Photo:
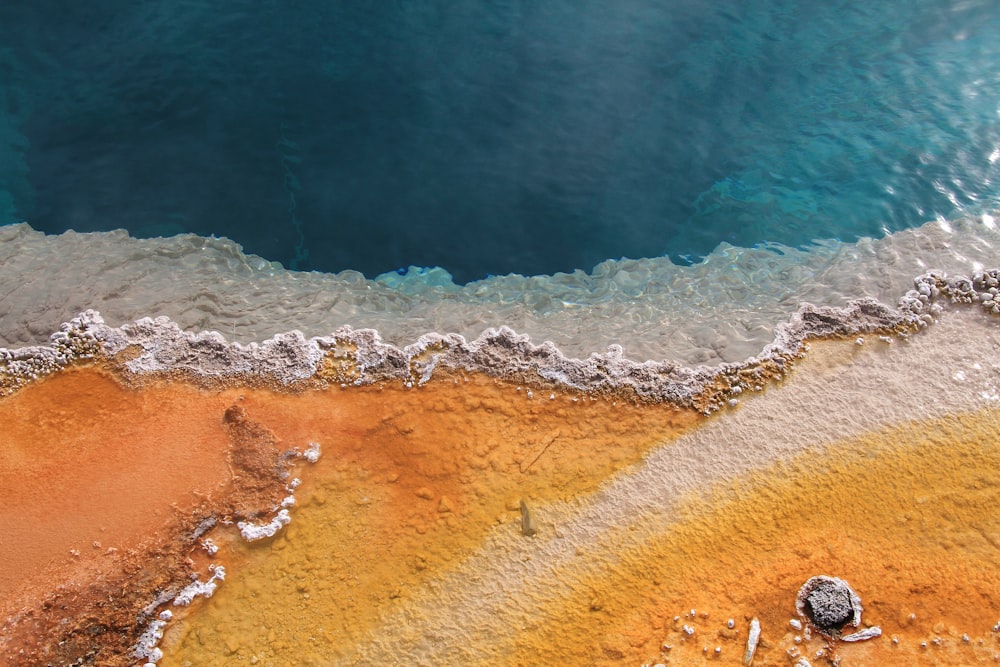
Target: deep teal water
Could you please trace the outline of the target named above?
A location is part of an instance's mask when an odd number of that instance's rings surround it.
[[[213,234],[237,239],[247,250],[297,269],[364,271],[369,276],[408,265],[443,266],[460,282],[507,272],[530,274],[586,269],[607,258],[662,256],[691,261],[725,241],[744,247],[771,240],[799,247],[817,239],[875,236],[997,204],[1000,160],[1000,3],[983,1],[629,0],[414,0],[299,2],[177,0],[170,2],[15,0],[0,5],[0,223],[26,221],[47,232],[129,229],[134,235]]]

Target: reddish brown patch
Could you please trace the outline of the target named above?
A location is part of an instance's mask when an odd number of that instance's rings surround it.
[[[246,419],[227,423],[223,417],[238,398],[233,392],[204,392],[185,385],[148,387],[138,391],[127,390],[99,370],[66,370],[0,401],[0,505],[6,509],[0,517],[0,618],[5,619],[0,641],[0,664],[66,663],[83,656],[107,664],[132,644],[143,620],[139,612],[160,591],[184,584],[193,570],[191,532],[202,518],[219,515],[251,516],[271,508],[282,496],[275,439],[266,429]],[[228,460],[235,460],[241,476],[234,479]]]
[[[226,463],[228,441],[221,418],[226,402],[183,387],[169,392],[150,390],[136,394],[122,389],[111,378],[92,370],[65,371],[0,402],[0,502],[6,511],[0,516],[0,561],[0,600],[6,602],[24,579],[45,570],[45,579],[76,561],[70,551],[78,551],[83,558],[133,546],[137,538],[152,535],[175,515],[174,505],[192,505],[220,490],[230,477]]]

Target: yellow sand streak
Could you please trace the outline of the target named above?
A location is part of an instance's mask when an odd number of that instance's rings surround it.
[[[846,578],[859,593],[864,603],[863,625],[880,625],[884,634],[880,639],[836,647],[845,665],[973,664],[993,661],[1000,649],[993,627],[1000,615],[1000,448],[996,441],[1000,410],[983,411],[905,424],[837,442],[821,453],[812,452],[714,489],[710,499],[688,499],[673,529],[622,555],[615,568],[579,582],[577,595],[557,600],[541,615],[548,621],[516,639],[516,652],[508,664],[555,664],[571,655],[574,664],[645,664],[669,660],[669,664],[740,664],[750,617],[761,619],[764,640],[754,665],[792,664],[785,651],[797,651],[817,664],[829,664],[814,654],[826,645],[818,637],[797,646],[789,620],[795,617],[794,597],[799,586],[812,575],[825,574]],[[682,631],[685,624],[696,631],[689,637]]]
[[[434,382],[420,389],[340,389],[279,398],[268,392],[245,391],[243,405],[251,417],[272,429],[285,444],[321,443],[324,453],[318,464],[306,471],[290,527],[272,542],[261,545],[235,544],[236,555],[225,584],[208,603],[173,628],[164,641],[164,666],[243,664],[255,658],[265,664],[328,664],[351,653],[354,643],[376,629],[381,615],[405,606],[424,584],[473,552],[493,526],[520,522],[520,499],[534,504],[586,495],[616,471],[639,460],[653,446],[663,444],[703,417],[668,406],[638,406],[562,393],[528,396],[526,391],[484,378]]]

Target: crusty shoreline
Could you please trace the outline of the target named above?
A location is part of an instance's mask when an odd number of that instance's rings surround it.
[[[95,310],[85,311],[52,334],[48,345],[0,350],[0,393],[8,393],[34,379],[69,365],[99,357],[109,360],[126,376],[183,376],[202,383],[250,382],[293,389],[317,382],[359,385],[396,381],[411,386],[428,382],[435,373],[462,372],[481,373],[510,382],[559,387],[585,393],[617,394],[649,402],[667,402],[712,412],[743,391],[754,390],[771,377],[780,376],[809,339],[859,336],[869,334],[909,334],[926,325],[949,303],[979,303],[987,313],[1000,310],[1000,301],[995,300],[1000,279],[1000,271],[992,270],[969,277],[930,272],[914,279],[915,288],[902,296],[895,309],[867,298],[856,300],[841,308],[803,304],[788,322],[776,326],[774,340],[757,355],[737,363],[690,367],[671,361],[629,360],[617,344],[583,359],[566,357],[552,342],[535,343],[508,327],[490,328],[472,342],[457,334],[429,333],[403,348],[384,342],[376,330],[342,327],[328,336],[307,338],[299,331],[286,332],[259,343],[229,342],[220,332],[186,332],[166,317],[144,318],[120,327],[109,327]]]

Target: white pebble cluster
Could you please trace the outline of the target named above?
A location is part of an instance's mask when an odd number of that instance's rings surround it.
[[[166,608],[158,618],[153,619],[146,628],[132,652],[135,657],[146,661],[146,665],[154,665],[164,656],[158,645],[163,637],[163,629],[173,616],[173,612]]]
[[[164,629],[173,614],[168,609],[160,613],[158,618],[151,621],[141,636],[133,652],[134,657],[146,660],[144,667],[156,664],[163,656],[163,651],[157,647],[164,634]]]
[[[91,329],[104,323],[97,311],[87,310],[68,322],[62,324],[59,331],[51,335],[47,346],[34,346],[17,349],[0,348],[0,379],[4,380],[10,390],[16,389],[32,381],[53,373],[77,360],[93,358],[101,350],[101,345]]]
[[[309,463],[315,463],[319,460],[321,453],[320,443],[310,442],[307,448],[302,455]]]
[[[975,273],[971,279],[965,276],[949,277],[942,272],[930,271],[914,279],[915,289],[908,291],[899,301],[900,309],[910,313],[921,327],[932,323],[942,310],[942,306],[934,301],[946,299],[952,303],[970,304],[979,303],[984,310],[996,314],[1000,314],[1000,270],[990,270]]]
[[[286,487],[288,494],[280,503],[277,514],[268,523],[260,524],[242,521],[238,522],[237,526],[246,541],[255,541],[272,537],[291,521],[291,517],[287,509],[295,505],[294,491],[301,483],[300,478],[293,478]],[[293,450],[290,454],[300,456],[310,463],[315,463],[319,460],[321,453],[320,443],[310,442],[304,451]]]
[[[210,564],[209,568],[213,575],[206,582],[194,581],[179,592],[172,603],[176,606],[189,606],[197,596],[202,596],[207,598],[212,596],[217,588],[217,582],[225,579],[225,567]]]
[[[238,522],[237,525],[243,537],[248,541],[254,541],[271,537],[273,536],[286,525],[290,523],[291,519],[287,509],[281,509],[270,522],[263,524],[256,524],[248,522]]]
[[[173,616],[173,612],[168,609],[161,611],[157,618],[150,622],[133,649],[133,656],[145,661],[142,667],[153,667],[163,656],[163,652],[158,646],[164,635],[164,629]],[[197,597],[202,596],[207,598],[212,596],[217,588],[219,582],[225,579],[226,573],[224,566],[213,564],[209,566],[211,577],[206,581],[195,581],[182,589],[173,599],[173,606],[189,606]]]

